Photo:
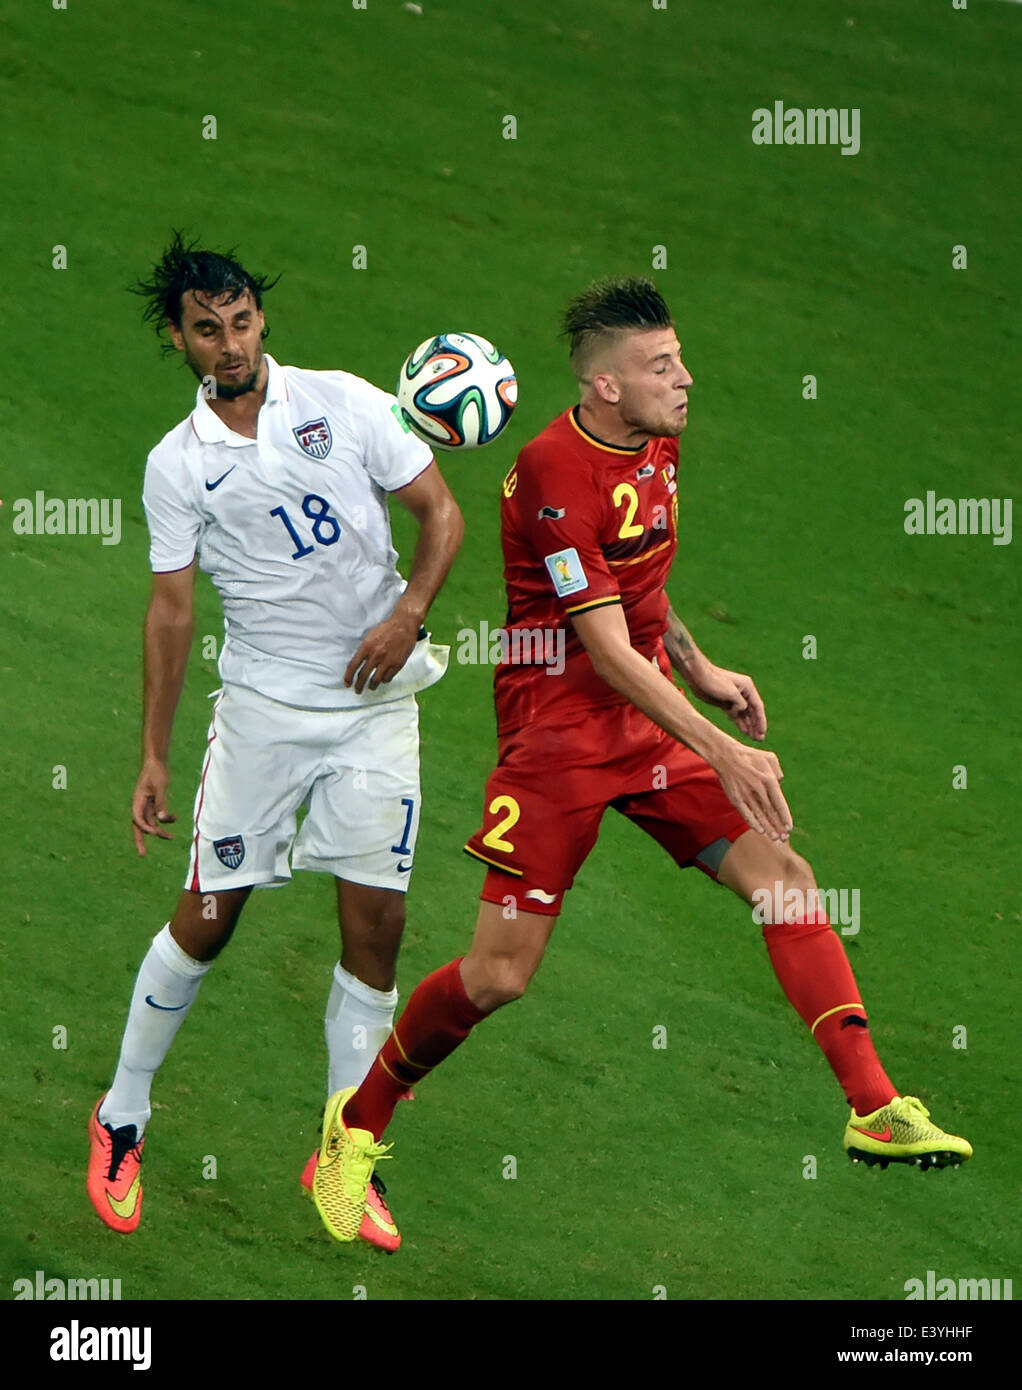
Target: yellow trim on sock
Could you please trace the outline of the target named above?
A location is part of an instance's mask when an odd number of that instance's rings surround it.
[[[410,1083],[396,1076],[384,1060],[381,1055],[378,1059],[380,1064],[391,1078],[400,1086],[407,1088]]]
[[[408,1056],[400,1042],[395,1029],[392,1032],[392,1037],[406,1064],[419,1070],[425,1072],[431,1071],[432,1067],[416,1063],[411,1059]]]
[[[841,1005],[829,1010],[819,1016],[812,1026],[811,1031],[811,1035],[815,1035],[815,1030],[822,1021],[843,1009],[860,1009],[865,1017],[865,1009],[859,1000],[854,1003]]]

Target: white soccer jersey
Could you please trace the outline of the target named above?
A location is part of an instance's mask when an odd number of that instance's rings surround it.
[[[153,572],[179,571],[197,555],[200,568],[209,574],[224,603],[225,637],[219,664],[221,680],[249,687],[284,703],[315,708],[340,708],[391,699],[431,684],[442,675],[445,663],[423,638],[393,682],[359,694],[343,685],[344,672],[367,630],[390,615],[404,588],[391,535],[385,495],[412,482],[432,461],[430,447],[406,431],[396,412],[394,398],[363,379],[342,371],[315,371],[280,365],[267,354],[268,383],[254,441],[232,431],[210,408],[199,388],[194,411],[153,449],[147,460],[143,497],[151,538],[150,561]]]

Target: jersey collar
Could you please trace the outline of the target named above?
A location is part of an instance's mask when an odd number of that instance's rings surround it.
[[[244,437],[230,429],[210,407],[200,384],[196,393],[196,404],[190,418],[195,434],[204,443],[224,443],[234,448],[254,444],[255,440]],[[286,401],[288,394],[283,369],[270,354],[264,353],[268,371],[266,396],[264,406]]]
[[[575,405],[568,413],[570,422],[574,427],[578,434],[591,445],[603,451],[628,457],[635,457],[643,453],[648,446],[648,441],[642,445],[625,447],[611,445],[593,435],[579,422],[577,414],[579,406]]]

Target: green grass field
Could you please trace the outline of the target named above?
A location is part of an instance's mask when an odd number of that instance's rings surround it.
[[[1018,1189],[1008,1125],[1017,1101],[1018,774],[1018,549],[984,536],[905,535],[904,502],[914,496],[1010,498],[1019,442],[1018,59],[1022,6],[973,0],[966,11],[916,0],[765,0],[745,5],[613,0],[423,1],[420,16],[393,0],[265,0],[218,17],[200,1],[49,5],[0,0],[7,42],[1,73],[6,364],[0,425],[5,888],[0,963],[5,1108],[0,1299],[25,1275],[121,1278],[124,1298],[205,1300],[406,1299],[652,1299],[894,1299],[916,1276],[1009,1278],[1020,1273],[1009,1213]],[[201,580],[193,662],[177,719],[172,759],[178,838],[138,859],[129,832],[140,715],[140,626],[150,584],[140,479],[147,450],[192,407],[193,377],[161,356],[125,286],[155,260],[174,225],[283,278],[264,304],[278,361],[355,371],[391,389],[404,354],[434,331],[468,328],[496,340],[518,368],[521,403],[507,435],[485,452],[442,461],[469,524],[462,554],[430,617],[436,641],[504,616],[496,493],[516,451],[574,398],[556,318],[563,302],[596,275],[650,272],[654,251],[696,387],[682,454],[680,537],[670,599],[713,661],[751,673],[763,692],[798,836],[822,884],[861,890],[861,931],[846,940],[888,1072],[977,1150],[959,1172],[853,1169],[840,1147],[846,1107],[824,1059],[783,997],[745,906],[609,815],[527,999],[487,1022],[396,1116],[387,1182],[405,1242],[392,1260],[332,1244],[296,1182],[313,1142],[326,1072],[321,1020],[337,947],[331,883],[303,874],[285,891],[255,895],[155,1083],[142,1228],[127,1240],[101,1226],[85,1198],[86,1118],[113,1071],[136,968],[178,895],[215,671],[199,642],[222,631],[217,595]],[[398,982],[402,991],[468,947],[482,872],[459,848],[477,825],[495,748],[490,667],[456,665],[422,700],[424,814]],[[754,145],[751,112],[774,104],[861,109],[861,150]],[[45,496],[123,498],[123,539],[14,534],[13,501]],[[407,559],[413,530],[395,515],[397,544]]]

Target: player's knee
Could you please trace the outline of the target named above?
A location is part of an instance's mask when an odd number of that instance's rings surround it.
[[[198,962],[208,963],[215,959],[227,944],[233,931],[233,924],[229,927],[175,923],[171,927],[171,936],[184,953],[192,959]]]
[[[809,863],[800,855],[787,846],[783,846],[782,851],[781,877],[786,889],[795,889],[806,898],[816,886],[815,875]]]
[[[171,935],[180,948],[195,961],[209,962],[216,958],[230,940],[248,894],[248,889],[234,892],[200,894],[187,891],[183,893],[170,925]]]
[[[818,910],[815,875],[808,862],[787,845],[775,847],[775,861],[773,867],[773,884],[763,886],[761,892],[767,904],[768,919],[778,924],[810,920]]]
[[[494,1009],[516,1001],[523,997],[534,972],[533,962],[519,960],[513,957],[496,957],[487,962],[484,977],[484,986],[490,1007]]]

